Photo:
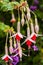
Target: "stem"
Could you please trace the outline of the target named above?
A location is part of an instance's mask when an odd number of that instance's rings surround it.
[[[8,37],[8,33],[7,32],[6,40],[6,44],[5,45],[7,46]]]
[[[17,32],[21,33],[20,32],[20,22],[17,22]]]
[[[22,51],[20,43],[21,42],[17,40],[18,47],[20,59],[21,62],[22,60]]]
[[[14,48],[16,48],[16,44],[15,37],[13,37],[14,39]]]
[[[27,19],[26,21],[27,27],[29,26],[28,23]]]
[[[28,47],[28,56],[30,56],[30,47]]]
[[[27,37],[31,36],[30,35],[30,30],[28,25],[27,30]]]
[[[7,65],[8,65],[7,61],[6,64]]]
[[[12,46],[12,38],[10,38],[10,42],[10,46]],[[11,37],[11,31],[10,33],[10,37]]]
[[[20,22],[20,18],[19,7],[18,8],[18,22]]]
[[[22,18],[24,18],[24,14],[23,9],[22,7]]]
[[[20,32],[20,17],[19,10],[19,6],[18,8],[18,17],[17,28],[17,32]]]
[[[6,38],[5,50],[5,54],[8,54],[7,42],[8,40],[8,32]]]
[[[31,30],[33,34],[34,32],[34,28],[33,24],[32,19],[30,19],[31,23],[30,22],[31,26]]]
[[[30,10],[31,13],[37,18],[36,14],[32,11]]]
[[[35,16],[35,19],[37,19],[37,18],[36,14],[32,11],[30,9],[31,13]],[[38,24],[36,20],[35,22],[35,24]]]

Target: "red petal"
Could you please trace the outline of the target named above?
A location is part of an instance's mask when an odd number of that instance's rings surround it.
[[[28,41],[27,39],[26,44],[28,47],[32,45],[32,43],[29,39]]]
[[[33,35],[31,39],[35,41],[36,41],[36,35]]]
[[[9,60],[9,58],[7,57],[4,59],[7,63]]]
[[[20,39],[21,39],[19,35],[16,35],[16,40],[20,41]]]

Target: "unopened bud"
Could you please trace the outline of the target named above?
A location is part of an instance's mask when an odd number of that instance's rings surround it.
[[[21,21],[22,26],[24,26],[24,18],[22,18]]]
[[[20,22],[17,22],[17,32],[20,32]]]
[[[38,33],[39,31],[39,27],[38,22],[36,17],[35,20],[35,32]]]

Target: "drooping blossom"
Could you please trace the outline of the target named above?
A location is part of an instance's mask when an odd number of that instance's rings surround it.
[[[12,17],[10,21],[11,23],[15,23],[16,21],[13,11],[12,13]]]
[[[38,35],[39,29],[39,27],[38,22],[36,16],[35,19],[35,31]]]

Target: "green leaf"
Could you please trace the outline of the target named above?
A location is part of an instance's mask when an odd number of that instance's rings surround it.
[[[0,2],[0,7],[2,11],[9,11],[10,9],[10,11],[14,9],[14,6],[18,6],[19,4],[19,3],[15,1],[16,2],[10,2],[8,3],[4,2]]]
[[[39,10],[38,10],[34,12],[36,13],[36,14],[39,18],[43,19],[43,12]]]
[[[0,30],[4,32],[5,29],[9,29],[10,27],[11,26],[5,25],[5,24],[0,22]]]
[[[17,5],[18,7],[19,3],[20,2],[13,1],[15,2],[9,2],[13,5]]]
[[[43,4],[41,4],[40,7],[43,7]]]
[[[10,1],[8,0],[3,0],[3,1],[8,3]]]

